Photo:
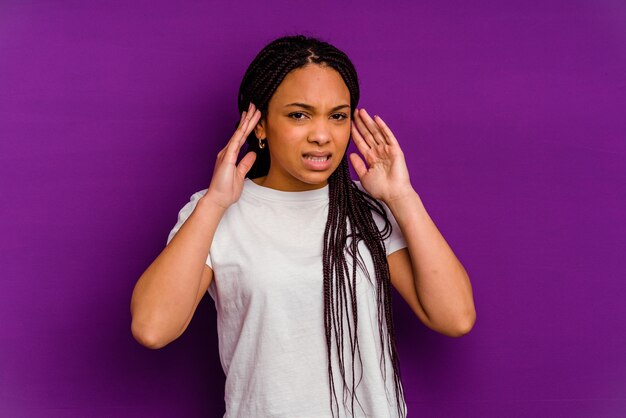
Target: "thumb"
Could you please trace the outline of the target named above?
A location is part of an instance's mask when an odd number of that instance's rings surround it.
[[[257,155],[254,151],[250,151],[243,157],[237,166],[237,172],[243,179],[248,172],[251,168],[255,160]]]
[[[367,173],[367,169],[365,164],[361,158],[355,153],[351,153],[349,157],[352,164],[356,172],[360,179]]]

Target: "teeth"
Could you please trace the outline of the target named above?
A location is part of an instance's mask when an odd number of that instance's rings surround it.
[[[322,162],[327,160],[329,158],[327,157],[321,157],[305,156],[306,159],[313,161]]]

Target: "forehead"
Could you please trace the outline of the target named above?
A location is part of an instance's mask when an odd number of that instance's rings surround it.
[[[334,106],[338,104],[350,104],[350,96],[349,91],[341,76],[337,71],[330,67],[324,67],[316,64],[312,64],[297,69],[289,73],[283,80],[275,92],[271,100],[276,105],[281,105],[293,102],[304,102],[318,106]]]

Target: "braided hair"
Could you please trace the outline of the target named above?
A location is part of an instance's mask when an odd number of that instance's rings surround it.
[[[344,395],[347,390],[343,354],[343,313],[346,313],[352,357],[352,416],[356,395],[354,377],[355,349],[362,366],[357,334],[356,270],[358,266],[372,282],[357,248],[361,240],[371,254],[375,272],[379,330],[382,352],[380,361],[385,369],[385,346],[389,350],[393,368],[396,399],[399,416],[406,416],[406,410],[401,401],[403,397],[399,360],[396,347],[393,321],[389,270],[384,242],[391,234],[391,224],[381,203],[359,189],[351,179],[345,151],[341,163],[329,178],[329,209],[323,243],[323,274],[324,320],[328,359],[328,372],[330,387],[330,408],[334,418],[333,395],[338,409],[332,369],[332,337],[334,332],[340,370],[344,385]],[[310,63],[330,67],[339,73],[349,90],[352,115],[359,101],[359,85],[356,70],[347,55],[328,43],[318,39],[301,35],[279,37],[266,45],[256,56],[245,73],[240,85],[238,99],[239,114],[246,110],[250,101],[265,115],[272,96],[287,74]],[[261,149],[253,130],[247,138],[247,151],[256,151],[257,157],[247,176],[252,179],[266,175],[270,166],[269,143]],[[349,292],[354,328],[352,328],[348,314],[346,288]],[[371,212],[378,214],[384,221],[384,228],[379,230]],[[352,257],[352,275],[346,258],[346,253]],[[385,345],[383,323],[387,331],[387,340]]]

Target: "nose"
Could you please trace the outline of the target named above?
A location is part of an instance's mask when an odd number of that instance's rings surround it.
[[[329,126],[328,127],[329,121],[319,120],[311,125],[311,130],[307,139],[308,142],[312,143],[316,143],[319,145],[323,145],[331,141],[331,130]]]

